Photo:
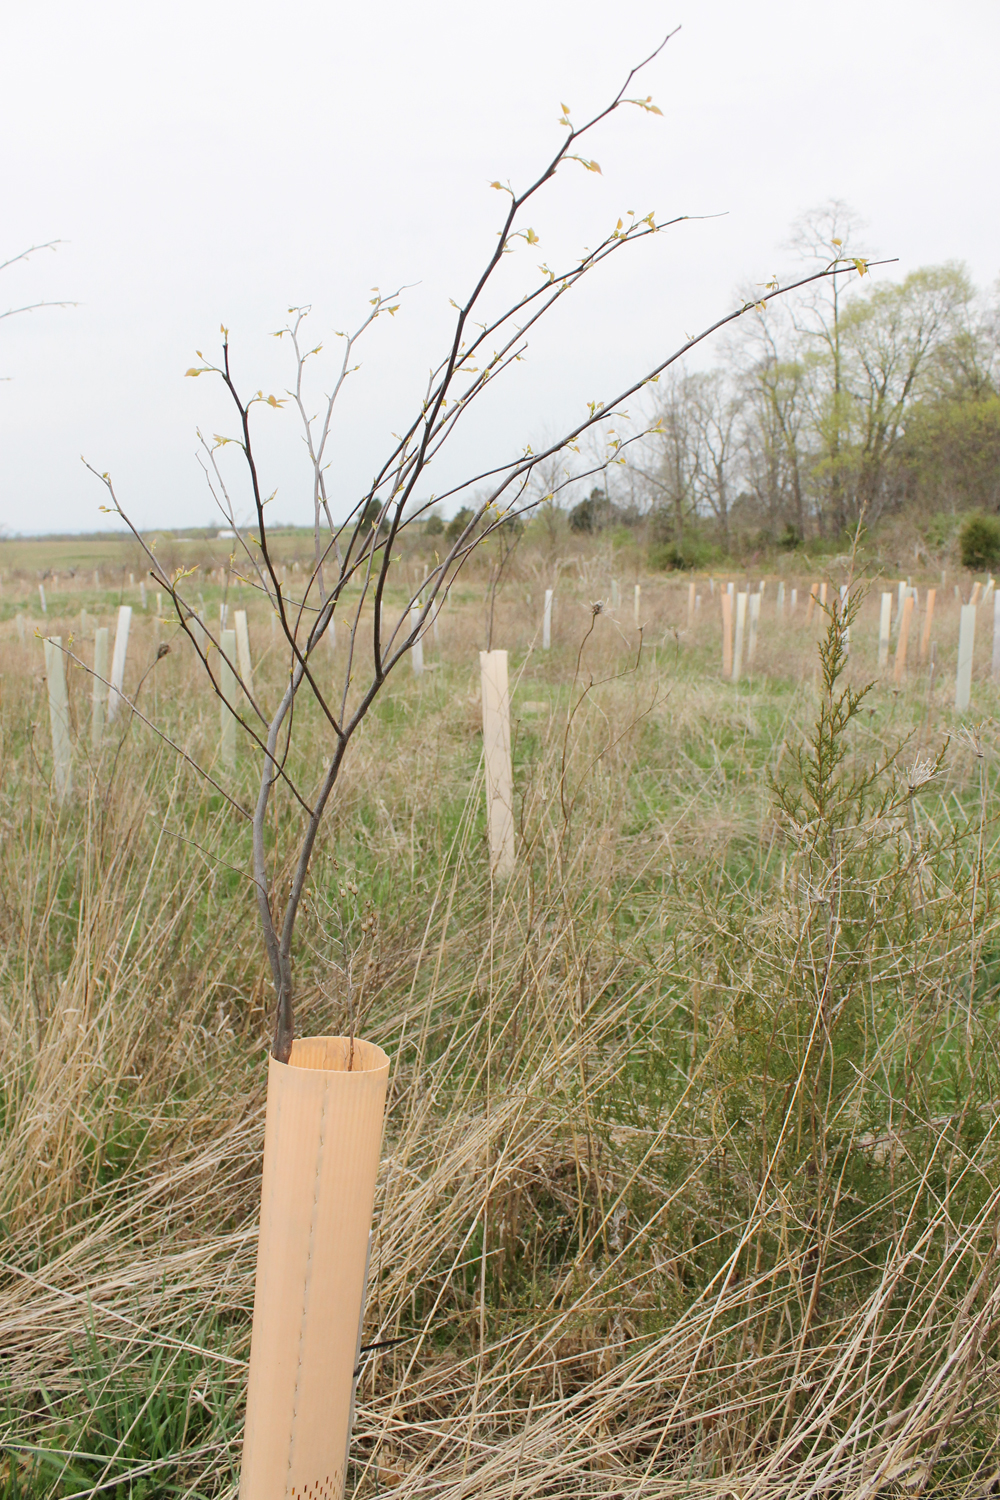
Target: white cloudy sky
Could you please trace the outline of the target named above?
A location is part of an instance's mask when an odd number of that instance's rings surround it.
[[[112,472],[124,503],[141,526],[208,524],[213,510],[194,455],[196,427],[227,433],[233,425],[217,388],[182,376],[198,349],[213,352],[222,320],[230,328],[236,372],[246,389],[280,390],[287,380],[286,348],[269,337],[291,304],[312,303],[316,338],[356,323],[372,287],[414,283],[395,318],[374,330],[335,431],[330,485],[341,509],[360,490],[418,399],[428,365],[442,353],[450,314],[493,244],[502,202],[487,184],[499,176],[520,186],[559,144],[558,105],[565,100],[577,122],[609,99],[628,69],[676,24],[682,28],[642,80],[664,117],[618,116],[591,147],[603,176],[569,169],[528,218],[541,240],[536,260],[593,244],[622,211],[726,215],[678,227],[619,260],[553,322],[455,454],[455,465],[480,466],[557,430],[591,399],[602,399],[728,307],[736,285],[788,268],[787,227],[800,212],[832,196],[846,199],[870,222],[869,248],[899,258],[899,269],[960,258],[984,285],[1000,272],[996,147],[1000,9],[994,0],[828,6],[797,0],[751,6],[738,0],[536,0],[333,3],[329,0],[175,0],[168,6],[124,0],[38,0],[4,12],[0,75],[0,261],[49,238],[64,244],[0,275],[0,310],[44,298],[79,304],[0,321],[0,527],[22,533],[107,526],[100,489],[79,458]],[[289,411],[260,417],[266,488],[277,489],[276,516],[306,520],[310,486]]]

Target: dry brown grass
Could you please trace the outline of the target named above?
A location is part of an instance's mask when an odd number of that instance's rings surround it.
[[[510,1496],[987,1496],[998,1472],[996,988],[1000,980],[994,823],[995,734],[952,745],[941,773],[922,793],[854,826],[830,859],[813,828],[794,834],[777,816],[766,773],[785,772],[817,705],[812,637],[765,621],[756,675],[737,691],[716,679],[717,625],[707,597],[692,638],[683,587],[645,581],[646,642],[638,669],[629,596],[616,623],[602,617],[572,683],[596,578],[562,586],[550,658],[532,648],[541,587],[527,565],[498,609],[494,642],[512,650],[519,837],[518,873],[505,889],[491,888],[484,852],[475,660],[485,612],[475,575],[444,617],[434,673],[398,677],[353,749],[305,911],[298,971],[303,1027],[319,1032],[345,1023],[345,967],[361,986],[366,1032],[394,1055],[367,1330],[409,1340],[365,1367],[351,1479],[360,1495]],[[247,845],[226,806],[138,722],[118,727],[99,757],[87,757],[85,687],[74,681],[78,793],[60,814],[51,803],[40,646],[21,650],[9,623],[0,649],[2,750],[0,1212],[0,1446],[24,1494],[231,1494],[236,1480],[254,1262],[268,1000],[245,875]],[[910,728],[935,749],[948,722],[947,683],[914,673],[902,694],[883,686],[851,730],[848,770]],[[141,700],[195,759],[214,766],[219,712],[179,649],[152,674]],[[875,604],[856,628],[851,676],[870,674]],[[136,622],[135,675],[155,652],[152,625]],[[346,869],[360,885],[359,910],[343,911],[336,891]],[[152,1419],[178,1422],[164,1454],[155,1448]],[[954,611],[940,610],[939,656],[948,657]],[[819,999],[833,973],[840,1009],[832,1022]],[[842,902],[840,935],[831,933],[832,890]],[[994,692],[977,680],[975,702],[993,710]],[[313,724],[299,753],[320,755]],[[360,930],[366,897],[378,921]]]

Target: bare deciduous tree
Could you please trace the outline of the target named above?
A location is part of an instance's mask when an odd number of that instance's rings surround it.
[[[561,454],[580,451],[581,438],[616,419],[625,402],[712,333],[744,315],[754,304],[747,301],[663,358],[606,402],[589,402],[578,420],[534,453],[530,447],[486,470],[475,472],[428,500],[417,500],[431,461],[436,461],[472,406],[514,367],[533,328],[598,267],[687,216],[664,222],[628,214],[579,260],[555,269],[542,265],[528,293],[494,311],[489,305],[503,261],[521,244],[532,246],[539,240],[524,213],[567,163],[598,173],[600,167],[580,149],[604,121],[626,105],[659,114],[650,97],[629,97],[634,78],[663,50],[666,41],[629,76],[609,104],[578,129],[563,110],[564,140],[533,183],[519,192],[496,181],[492,186],[509,198],[497,239],[456,317],[445,354],[435,365],[409,425],[397,436],[366,491],[349,502],[346,520],[336,520],[327,487],[328,449],[335,404],[348,376],[356,343],[397,301],[375,293],[369,313],[344,345],[343,356],[315,417],[305,373],[320,351],[305,340],[306,309],[294,309],[284,334],[291,340],[295,362],[289,396],[301,416],[312,472],[314,551],[311,573],[291,593],[284,586],[271,544],[266,511],[268,496],[253,442],[258,409],[282,406],[286,397],[241,394],[225,329],[219,364],[204,359],[189,375],[212,374],[225,384],[239,425],[235,438],[203,442],[202,457],[213,493],[236,538],[245,577],[277,614],[287,653],[287,681],[276,710],[266,712],[212,635],[197,620],[180,572],[169,577],[119,504],[109,475],[102,474],[112,505],[144,547],[152,575],[171,598],[180,625],[200,655],[216,693],[224,699],[219,662],[225,660],[250,706],[227,702],[261,755],[261,774],[256,804],[249,809],[230,796],[231,805],[253,825],[253,872],[262,932],[277,999],[272,1055],[287,1062],[294,1037],[293,936],[316,838],[352,739],[389,676],[429,625],[440,600],[475,548],[506,525],[552,499],[553,491],[533,484]],[[468,518],[420,587],[396,614],[389,606],[390,569],[406,529],[436,506],[446,502],[468,506]],[[268,863],[265,825],[272,799],[282,793],[300,806],[304,823],[294,853],[289,887],[280,909]],[[310,784],[293,779],[288,760],[299,695],[311,695],[332,734],[332,748]],[[255,524],[239,529],[236,500],[218,451],[229,440],[241,451]],[[316,652],[334,622],[342,629],[346,656],[337,692],[330,693],[316,667]],[[584,471],[592,475],[619,460],[628,441],[611,431],[603,455]],[[827,266],[793,284],[804,285],[832,274]]]

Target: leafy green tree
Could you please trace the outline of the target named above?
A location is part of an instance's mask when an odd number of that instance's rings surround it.
[[[972,509],[994,514],[1000,510],[1000,395],[967,393],[961,396],[919,402],[908,419],[901,457],[907,499],[924,511],[952,512]]]
[[[959,544],[962,565],[976,571],[1000,565],[1000,519],[994,516],[972,515],[964,523],[959,533]]]
[[[800,541],[806,535],[810,474],[816,440],[810,426],[809,402],[811,371],[818,357],[788,339],[789,320],[774,310],[758,312],[746,322],[745,337],[734,349],[741,411],[744,481],[772,535],[793,529]]]
[[[362,518],[362,526],[369,530],[378,527],[380,534],[385,534],[388,529],[388,521],[382,514],[382,507],[376,499],[370,499],[365,505]]]
[[[617,522],[619,518],[618,508],[611,502],[605,491],[595,487],[587,497],[571,508],[568,515],[568,523],[571,530],[579,534],[589,534],[596,533]]]
[[[962,331],[965,312],[975,293],[965,268],[949,264],[916,270],[899,283],[873,287],[865,296],[855,298],[843,316],[842,342],[845,351],[845,385],[850,401],[850,417],[842,450],[843,518],[852,525],[864,514],[873,520],[894,498],[891,472],[905,433],[907,414],[921,391],[925,378],[933,377],[935,356]]]
[[[451,545],[459,539],[473,518],[474,513],[468,506],[462,506],[444,527],[445,540]]]
[[[829,277],[822,287],[810,289],[802,298],[792,322],[800,337],[800,349],[821,357],[812,363],[813,372],[824,376],[812,384],[812,423],[822,456],[822,465],[814,465],[814,476],[822,476],[826,504],[819,509],[826,512],[827,527],[838,533],[846,527],[848,517],[845,451],[849,446],[851,407],[846,380],[843,323],[848,291],[865,272],[866,262],[860,252],[864,223],[843,200],[832,200],[804,214],[793,228],[791,245],[800,258],[809,263],[844,268]]]

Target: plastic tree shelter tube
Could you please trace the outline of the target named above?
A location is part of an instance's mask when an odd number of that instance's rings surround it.
[[[353,1066],[348,1070],[351,1042],[342,1036],[295,1040],[288,1065],[269,1058],[261,1211],[240,1500],[341,1500],[344,1492],[360,1320],[363,1313],[369,1235],[380,1154],[389,1060],[379,1047],[357,1038],[353,1044]]]

